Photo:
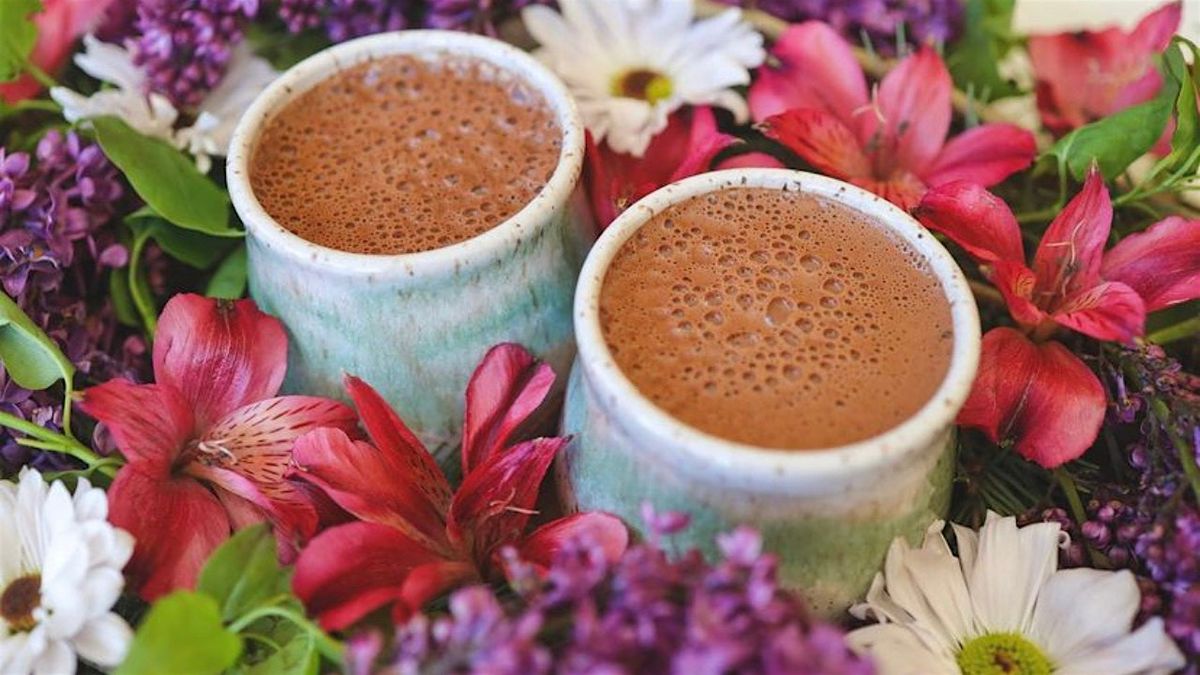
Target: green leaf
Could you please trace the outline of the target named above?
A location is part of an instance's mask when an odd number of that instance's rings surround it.
[[[272,651],[269,656],[262,660],[235,668],[233,672],[248,675],[317,675],[319,668],[320,660],[315,637],[310,633],[286,621],[278,621],[273,629],[264,636],[280,645],[280,649]],[[257,624],[252,628],[258,628]]]
[[[117,675],[159,675],[166,672],[175,675],[205,675],[219,673],[235,664],[241,652],[242,641],[223,626],[216,601],[202,594],[185,591],[178,591],[155,602],[138,628],[124,662],[115,671]]]
[[[205,294],[210,297],[226,299],[237,299],[244,295],[247,283],[247,259],[246,248],[243,244],[237,248],[222,262],[208,283]]]
[[[289,593],[289,578],[277,561],[275,540],[268,525],[260,524],[238,531],[215,551],[202,569],[196,589],[208,594],[220,604],[222,619],[232,621],[274,597]]]
[[[142,228],[134,231],[134,236],[131,248],[129,265],[126,269],[127,277],[127,288],[134,307],[147,335],[152,338],[156,331],[158,311],[157,304],[142,265],[142,254],[152,232],[151,228]]]
[[[129,276],[125,269],[115,269],[108,273],[108,296],[113,304],[113,310],[117,315],[117,320],[127,326],[137,327],[142,325],[142,321],[138,317],[137,308],[133,303],[133,297],[129,292]]]
[[[1166,166],[1189,176],[1195,173],[1196,167],[1200,160],[1196,150],[1200,144],[1200,114],[1197,107],[1197,88],[1195,79],[1200,72],[1192,72],[1175,45],[1180,45],[1190,50],[1193,61],[1193,71],[1200,65],[1196,60],[1200,57],[1200,51],[1194,43],[1178,36],[1166,55],[1166,66],[1170,77],[1181,83],[1175,106],[1176,128],[1171,141],[1172,150],[1164,160]]]
[[[1173,61],[1182,58],[1177,49],[1170,49],[1166,51],[1164,84],[1156,98],[1074,130],[1059,140],[1047,153],[1065,163],[1071,175],[1079,181],[1085,177],[1092,163],[1096,162],[1106,179],[1112,179],[1119,175],[1135,160],[1151,149],[1161,136],[1172,113],[1181,87]]]
[[[1014,84],[1000,75],[996,66],[1007,50],[1011,39],[1011,23],[1015,0],[967,0],[964,10],[963,34],[954,44],[947,54],[947,65],[957,86],[972,93],[976,99],[985,102],[1019,93]]]
[[[37,28],[31,19],[31,15],[40,11],[42,7],[40,0],[0,0],[0,82],[6,82],[16,78],[21,74],[37,38]]]
[[[72,363],[61,351],[55,342],[44,333],[6,293],[0,293],[0,357],[7,372],[14,382],[25,389],[36,390],[46,389],[60,379],[71,386],[75,369]]]
[[[158,214],[170,222],[183,228],[221,237],[242,237],[244,232],[228,227],[229,196],[210,179],[199,172],[191,161],[175,148],[161,140],[139,134],[118,118],[109,116],[92,120],[99,142],[108,158],[121,169],[139,196]]]
[[[224,237],[216,237],[203,233],[177,227],[161,217],[150,206],[145,206],[125,218],[126,222],[135,233],[149,228],[148,235],[170,256],[192,267],[206,270],[227,254],[232,246],[234,240]]]

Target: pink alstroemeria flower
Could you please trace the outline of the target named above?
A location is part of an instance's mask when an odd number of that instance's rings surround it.
[[[604,143],[596,145],[588,134],[584,181],[587,186],[593,213],[598,229],[602,231],[623,211],[639,199],[661,187],[686,177],[707,171],[716,155],[737,140],[733,137],[719,132],[712,109],[708,107],[696,107],[679,111],[670,117],[666,128],[655,136],[642,157],[615,152]]]
[[[251,300],[227,302],[185,293],[170,299],[162,313],[153,349],[154,384],[137,384],[117,378],[82,392],[81,409],[107,426],[126,461],[109,489],[110,521],[135,535],[136,547],[127,571],[141,596],[148,601],[176,589],[193,587],[204,560],[235,530],[263,519],[273,522],[282,552],[311,536],[318,527],[318,506],[304,486],[285,480],[295,439],[319,426],[355,430],[355,412],[341,402],[308,396],[276,396],[286,370],[287,339],[281,322],[259,311]]]
[[[1030,165],[1036,153],[1035,140],[1029,132],[1009,124],[986,124],[968,130],[947,141],[952,111],[950,76],[939,55],[928,46],[901,61],[872,92],[849,44],[825,23],[812,21],[790,27],[773,47],[767,64],[761,68],[749,92],[749,106],[766,135],[788,147],[818,171],[870,190],[905,209],[914,207],[928,188],[963,179],[987,187]]]
[[[42,0],[43,9],[32,18],[38,30],[38,37],[29,58],[32,63],[44,71],[52,74],[62,67],[79,36],[89,31],[105,12],[113,0]],[[0,100],[11,103],[33,97],[42,90],[42,85],[30,75],[26,74],[11,82],[0,84]]]
[[[372,443],[356,441],[339,429],[318,429],[299,439],[295,448],[296,473],[322,488],[337,504],[360,520],[325,529],[300,552],[293,583],[294,591],[328,631],[345,628],[375,609],[390,605],[398,622],[452,587],[502,577],[501,548],[513,545],[524,560],[545,567],[562,542],[576,536],[592,536],[615,561],[626,548],[628,533],[617,517],[601,513],[582,513],[552,521],[526,534],[541,482],[556,453],[568,442],[566,438],[539,438],[508,446],[515,431],[541,404],[554,382],[554,372],[516,344],[501,344],[489,350],[468,383],[461,455],[464,479],[455,493],[427,450],[372,387],[349,375],[345,385]]]
[[[1037,103],[1044,126],[1057,136],[1096,120],[1152,99],[1162,86],[1162,78],[1155,66],[1153,57],[1164,51],[1179,27],[1182,9],[1180,1],[1162,7],[1148,15],[1129,33],[1115,27],[1097,32],[1084,32],[1029,36],[1028,49],[1036,80]]]
[[[977,185],[959,181],[930,190],[914,212],[924,225],[951,238],[978,262],[1003,295],[1012,316],[1022,330],[1003,327],[993,329],[984,336],[978,377],[957,422],[983,430],[994,442],[1013,441],[1019,454],[1050,469],[1080,456],[1094,442],[1105,414],[1105,391],[1095,374],[1063,345],[1050,339],[1060,328],[1070,329],[1099,340],[1127,342],[1143,332],[1146,313],[1200,296],[1200,222],[1172,216],[1122,240],[1105,254],[1112,218],[1112,203],[1100,173],[1094,167],[1080,192],[1051,223],[1040,241],[1031,267],[1026,265],[1019,225],[1006,203]]]

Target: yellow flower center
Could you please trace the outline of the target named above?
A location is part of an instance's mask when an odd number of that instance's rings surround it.
[[[963,675],[1051,675],[1054,669],[1048,657],[1035,645],[1019,633],[993,633],[976,638],[966,643],[957,656],[957,663]]]
[[[629,70],[617,75],[613,80],[611,88],[612,94],[616,96],[643,100],[653,105],[670,97],[673,91],[673,83],[667,76],[652,70],[638,68]]]
[[[0,617],[9,627],[11,631],[22,632],[31,630],[37,625],[32,613],[40,606],[40,587],[41,581],[39,573],[18,577],[8,584],[0,595]]]

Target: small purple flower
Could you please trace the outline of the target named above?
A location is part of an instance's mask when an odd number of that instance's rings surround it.
[[[535,4],[554,5],[553,0],[429,0],[423,24],[429,28],[475,32],[496,36],[498,23],[509,17],[517,15],[522,8]]]
[[[296,33],[313,28],[321,27],[327,36],[335,43],[370,34],[407,28],[418,13],[422,4],[416,0],[281,0],[279,12],[290,32]]]

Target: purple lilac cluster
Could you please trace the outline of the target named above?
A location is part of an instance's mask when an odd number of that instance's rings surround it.
[[[422,3],[412,0],[281,0],[279,10],[280,15],[290,32],[297,33],[307,29],[320,27],[334,43],[370,34],[406,28],[412,25],[412,20]]]
[[[1187,373],[1157,345],[1120,349],[1105,366],[1110,386],[1110,428],[1130,440],[1126,445],[1129,468],[1135,475],[1134,479],[1098,484],[1085,506],[1086,520],[1077,526],[1063,509],[1050,509],[1035,515],[1033,519],[1058,521],[1072,537],[1072,544],[1062,552],[1063,566],[1087,565],[1093,552],[1101,555],[1106,566],[1135,572],[1143,593],[1141,617],[1162,616],[1168,632],[1194,664],[1184,673],[1200,675],[1200,509],[1187,478],[1177,444],[1182,443],[1194,458],[1200,447],[1200,377]]]
[[[295,33],[319,27],[334,43],[364,35],[414,26],[439,29],[477,32],[496,35],[498,22],[515,15],[522,8],[532,4],[553,4],[551,0],[406,0],[280,0],[279,13],[289,31]]]
[[[50,131],[40,140],[33,155],[0,149],[0,280],[6,293],[55,341],[84,377],[93,380],[142,375],[147,360],[145,342],[120,330],[109,300],[103,294],[105,271],[128,264],[128,253],[109,225],[125,192],[118,173],[97,147],[73,134]],[[21,389],[0,370],[0,409],[50,428],[61,425],[61,396]],[[43,468],[54,468],[59,455],[34,453],[16,443],[12,436],[0,429],[0,473],[8,473],[29,462]]]
[[[760,535],[743,527],[717,539],[723,558],[712,565],[694,550],[673,560],[659,545],[659,534],[646,543],[630,547],[618,562],[608,562],[602,547],[581,539],[559,551],[548,569],[538,570],[507,552],[506,559],[516,597],[508,598],[482,586],[463,589],[450,596],[448,616],[418,615],[398,629],[393,644],[385,649],[379,633],[364,634],[351,641],[347,658],[355,674],[437,672],[444,673],[543,674],[624,673],[629,672],[824,675],[870,675],[873,665],[849,652],[839,628],[811,620],[800,597],[777,586],[775,556],[762,553]],[[648,520],[674,530],[686,526],[686,517],[667,513]]]
[[[149,90],[163,94],[177,106],[189,107],[199,105],[206,93],[216,86],[224,75],[234,49],[243,37],[243,22],[257,13],[259,0],[139,0],[134,28],[134,61],[147,73]]]
[[[721,0],[726,3],[760,10],[792,23],[808,20],[819,20],[828,23],[852,42],[869,41],[873,48],[886,55],[895,55],[897,35],[902,25],[907,44],[949,43],[959,34],[963,20],[961,0]]]

